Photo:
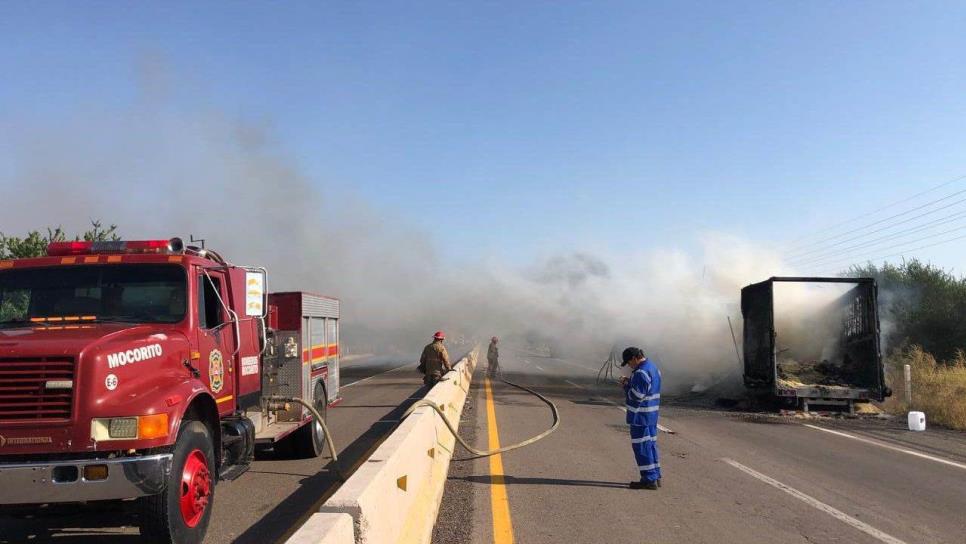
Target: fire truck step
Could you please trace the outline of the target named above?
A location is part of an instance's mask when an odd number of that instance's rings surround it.
[[[229,465],[227,466],[223,466],[219,472],[219,479],[223,481],[230,481],[237,478],[249,470],[250,465]]]

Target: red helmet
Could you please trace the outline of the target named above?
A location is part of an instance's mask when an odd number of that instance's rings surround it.
[[[445,335],[443,331],[436,331],[434,335],[433,336],[434,339],[445,339]]]

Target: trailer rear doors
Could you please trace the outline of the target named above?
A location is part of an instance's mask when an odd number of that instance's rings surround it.
[[[792,396],[883,400],[886,394],[881,353],[876,284],[872,278],[831,278],[776,277],[742,288],[742,312],[744,319],[744,382],[751,388],[769,388],[779,395],[787,393],[789,386],[779,387],[783,364],[798,356],[794,343],[816,349],[821,355],[802,356],[798,359],[813,359],[815,363],[835,368],[838,380],[849,387],[817,383],[804,383],[792,388]],[[797,305],[802,306],[802,297],[793,302],[784,297],[776,297],[776,284],[799,283],[803,288],[842,285],[835,298],[822,302],[818,311],[804,312],[801,321],[789,316]],[[835,343],[834,349],[814,343],[809,333],[816,333],[824,328],[826,342],[831,334]],[[812,301],[806,295],[805,304]]]
[[[747,286],[742,289],[741,305],[744,322],[743,338],[744,356],[744,380],[747,387],[774,387],[776,376],[774,346],[773,283],[769,280],[764,282]]]

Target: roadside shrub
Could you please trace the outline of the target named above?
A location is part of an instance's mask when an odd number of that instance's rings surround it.
[[[886,263],[880,267],[870,264],[860,267],[854,267],[844,275],[855,277],[871,277],[876,279],[879,287],[880,318],[882,322],[883,346],[891,350],[907,346],[918,345],[939,359],[941,364],[956,360],[958,350],[966,349],[966,279],[931,264],[912,259],[897,265]]]
[[[939,361],[920,346],[915,345],[893,352],[886,360],[887,382],[894,392],[892,397],[884,403],[884,409],[899,415],[904,415],[911,410],[923,411],[926,415],[929,423],[960,430],[966,430],[966,354],[961,350],[957,350],[952,358],[944,361]],[[906,403],[903,368],[907,363],[911,366],[912,405]]]

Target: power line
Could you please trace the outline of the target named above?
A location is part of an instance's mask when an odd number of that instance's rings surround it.
[[[831,244],[824,248],[820,248],[799,254],[798,256],[790,257],[789,260],[798,260],[806,256],[816,252],[825,251],[841,244],[860,239],[866,236],[887,230],[896,226],[908,223],[940,211],[951,208],[959,204],[966,202],[966,197],[947,205],[940,207],[886,226],[866,233]],[[914,209],[908,212],[917,211]]]
[[[945,201],[962,194],[966,193],[966,188],[939,199],[934,200],[906,211],[885,218],[865,225],[851,231],[835,235],[807,245],[806,247],[813,246],[827,241],[831,241],[854,232],[863,230],[926,208],[935,204]],[[814,252],[810,251],[805,252],[797,251],[787,256],[790,258],[796,258]],[[939,209],[944,209],[961,202],[966,201],[965,199]],[[934,212],[929,212],[922,215],[927,215]]]
[[[962,231],[962,230],[966,229],[966,226],[961,226],[956,228],[933,234],[903,243],[908,244],[912,244],[933,238]],[[844,260],[852,260],[851,256],[844,259],[840,257],[830,257],[825,259],[820,259],[804,266],[829,266],[837,262],[841,262]],[[871,252],[873,254],[882,251],[893,249],[898,246],[887,246],[883,248],[877,249]]]
[[[960,236],[915,248],[908,249],[894,254],[882,256],[866,259],[867,262],[876,261],[904,255],[910,252],[918,251],[964,239],[966,239],[966,235]],[[858,263],[854,261],[848,267],[856,266]]]
[[[871,211],[810,233],[794,239],[789,243],[794,244],[815,235],[837,229],[839,227],[853,223],[857,221],[910,201],[914,199],[942,188],[962,180],[966,179],[966,175],[962,175],[915,194],[909,197],[891,203]],[[797,251],[794,247],[791,251]],[[811,244],[805,244],[806,247]]]
[[[883,236],[844,248],[831,249],[835,246],[862,238],[875,233],[893,228],[908,221],[903,221],[863,235],[839,242],[822,250],[822,253],[808,257],[803,255],[789,260],[790,264],[801,264],[810,262],[821,261],[828,257],[871,245],[881,241],[898,238],[936,226],[953,222],[963,219],[966,214],[966,209],[923,224],[919,226]],[[923,214],[909,220],[919,218],[927,214]]]

